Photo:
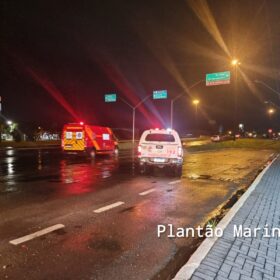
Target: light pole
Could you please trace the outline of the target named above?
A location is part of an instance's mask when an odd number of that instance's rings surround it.
[[[278,107],[276,108],[280,109],[280,106],[269,100],[264,101],[265,104],[269,104],[274,107]]]
[[[260,84],[265,87],[272,91],[274,93],[278,95],[279,98],[280,96],[280,92],[277,91],[264,82],[260,80],[255,80],[254,82],[258,84]],[[272,119],[272,115],[276,112],[275,111],[273,108],[268,110],[268,114],[270,115],[270,119]],[[279,108],[279,106],[274,104],[273,102],[269,101],[265,101],[266,104],[270,104],[269,103]]]
[[[264,82],[259,80],[255,80],[255,84],[256,83],[260,84],[269,89],[280,97],[280,92],[277,91],[268,85]]]
[[[272,117],[275,113],[276,112],[274,108],[269,108],[267,112],[269,116],[270,121],[272,121]]]
[[[274,108],[270,108],[267,110],[267,114],[268,113],[271,125],[272,127],[273,125],[273,120],[272,122],[273,118],[273,114],[274,115],[276,111]]]
[[[195,124],[197,131],[198,129],[198,123],[197,119],[198,107],[199,103],[200,105],[200,100],[196,99],[195,98],[192,102],[192,103],[195,107]]]
[[[135,113],[136,109],[150,97],[152,96],[150,95],[147,96],[143,99],[136,105],[134,106],[129,103],[125,100],[123,98],[119,97],[122,102],[123,102],[127,105],[132,109],[132,139],[133,147],[134,149],[135,137]]]
[[[194,106],[195,104],[195,119],[197,123],[197,119],[198,105],[200,104],[200,100],[196,99],[195,98],[192,102]]]
[[[234,139],[235,141],[235,137],[236,133],[235,133],[237,125],[237,96],[238,92],[237,88],[238,84],[238,76],[237,72],[238,66],[242,63],[236,58],[235,58],[231,60],[231,64],[234,68],[234,127],[233,132],[234,130]]]
[[[134,106],[129,103],[124,99],[121,97],[119,97],[122,102],[124,103],[132,109],[132,168],[134,171],[135,167],[134,161],[135,143],[135,113],[137,108],[149,98],[152,96],[150,95],[147,96]]]
[[[170,128],[173,129],[173,116],[174,106],[174,102],[180,98],[185,94],[183,93],[181,93],[171,100],[170,116]],[[200,80],[190,86],[188,89],[192,89],[193,88],[202,82],[206,81],[204,80]]]

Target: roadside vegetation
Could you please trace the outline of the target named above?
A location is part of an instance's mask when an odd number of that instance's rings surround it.
[[[200,151],[215,150],[231,148],[245,149],[266,150],[271,150],[276,152],[280,152],[280,141],[278,140],[264,139],[239,139],[235,141],[232,140],[230,141],[215,142],[217,143],[209,142],[207,142],[204,144],[197,146],[193,146],[187,147],[188,152],[189,151]]]

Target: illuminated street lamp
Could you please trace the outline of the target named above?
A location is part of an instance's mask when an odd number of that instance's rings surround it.
[[[200,101],[201,100],[195,99],[191,102],[197,107],[199,105]]]
[[[233,66],[237,66],[241,64],[241,62],[237,59],[232,59],[231,64]]]
[[[198,105],[200,104],[200,100],[196,99],[195,98],[192,102],[195,107],[195,119],[197,123],[197,117]]]
[[[274,114],[275,113],[275,109],[271,108],[269,110],[268,108],[268,113],[270,116]]]
[[[8,123],[6,124],[10,126],[14,123],[13,122],[9,120],[5,123]]]
[[[175,97],[176,98],[171,99],[170,117],[170,124],[172,130],[173,128],[173,112],[174,102],[176,101],[184,95],[185,94],[184,92],[180,94]],[[189,90],[195,87],[201,83],[205,81],[206,80],[199,80],[199,81],[193,84],[188,88]]]

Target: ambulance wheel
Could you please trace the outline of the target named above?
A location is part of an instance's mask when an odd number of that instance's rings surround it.
[[[90,158],[94,159],[96,156],[96,151],[94,148],[90,150],[89,153]]]

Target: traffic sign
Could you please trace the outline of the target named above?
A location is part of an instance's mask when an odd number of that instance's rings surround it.
[[[220,85],[223,84],[230,84],[230,71],[224,71],[226,72],[221,72],[206,74],[206,86]]]
[[[167,99],[168,96],[167,91],[168,90],[156,90],[154,91],[153,92],[153,99]]]
[[[105,102],[116,102],[117,98],[117,95],[113,93],[109,93],[111,94],[105,94]]]

